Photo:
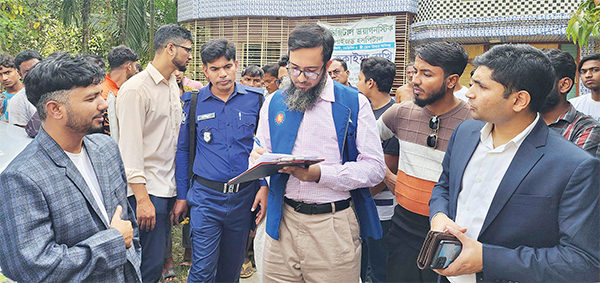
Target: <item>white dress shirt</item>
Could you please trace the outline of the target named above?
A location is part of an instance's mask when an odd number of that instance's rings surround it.
[[[540,118],[539,113],[531,124],[515,137],[506,143],[495,148],[493,144],[492,132],[494,125],[487,123],[481,130],[480,141],[465,170],[462,181],[462,189],[458,196],[457,211],[455,223],[462,228],[467,228],[465,235],[473,239],[477,239],[483,226],[487,214],[497,190],[519,147],[535,126]],[[460,276],[448,277],[449,281],[453,283],[476,283],[476,278],[475,274],[469,274]]]

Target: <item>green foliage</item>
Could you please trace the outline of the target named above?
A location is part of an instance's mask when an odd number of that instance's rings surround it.
[[[600,6],[598,6],[596,1],[592,0],[585,0],[576,11],[573,12],[566,31],[567,38],[580,46],[586,46],[590,36],[598,38],[600,37]]]
[[[64,51],[72,53],[82,53],[83,43],[84,27],[87,26],[89,38],[85,41],[88,54],[97,54],[105,58],[107,53],[112,47],[123,44],[127,45],[137,52],[143,66],[152,59],[153,54],[149,50],[149,41],[151,31],[149,26],[150,18],[154,18],[155,26],[159,27],[165,24],[177,22],[176,0],[109,0],[101,1],[79,0],[0,0],[0,52],[7,52],[13,55],[24,49],[33,49],[39,51],[43,57],[55,52]],[[90,12],[87,24],[83,26],[82,6],[85,2],[90,4]],[[155,15],[150,15],[149,8],[151,1],[155,1]]]
[[[23,0],[0,0],[0,52],[7,52],[11,54],[15,54],[22,49],[22,43],[37,49],[45,44],[38,37],[46,32],[47,27],[51,25],[52,20],[48,13],[42,13],[39,1]]]

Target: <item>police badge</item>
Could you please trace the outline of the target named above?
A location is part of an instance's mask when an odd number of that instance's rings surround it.
[[[209,130],[203,132],[203,138],[206,143],[210,143],[212,140],[212,134]]]

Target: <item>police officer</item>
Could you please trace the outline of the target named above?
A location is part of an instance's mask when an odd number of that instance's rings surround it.
[[[253,138],[263,97],[261,89],[241,85],[235,82],[238,65],[234,43],[226,39],[214,39],[205,43],[201,48],[201,56],[203,64],[203,72],[210,82],[207,87],[200,89],[198,94],[195,117],[189,117],[191,93],[183,94],[184,112],[179,138],[176,159],[177,200],[171,216],[174,221],[186,216],[188,204],[190,208],[192,251],[192,265],[189,275],[189,282],[238,282],[249,232],[253,216],[252,211],[261,206],[256,218],[257,223],[261,220],[266,210],[268,190],[264,181],[251,181],[232,187],[226,185],[227,181],[245,171],[248,167],[249,154],[253,146]],[[193,180],[188,179],[188,166],[190,151],[189,125],[193,118],[196,123],[196,148],[193,165]]]

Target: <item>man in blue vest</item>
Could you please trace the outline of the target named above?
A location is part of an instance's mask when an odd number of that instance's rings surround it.
[[[297,26],[289,36],[289,60],[287,68],[292,83],[268,98],[262,108],[257,135],[263,147],[253,149],[252,160],[265,152],[324,157],[324,162],[304,168],[289,166],[282,169],[270,179],[267,219],[267,235],[263,260],[264,282],[358,282],[360,270],[361,244],[359,236],[381,238],[381,227],[375,205],[368,188],[380,184],[385,174],[385,165],[373,113],[367,99],[357,91],[333,81],[326,71],[331,62],[334,40],[330,31],[316,24]]]
[[[190,117],[191,96],[189,92],[182,95],[184,102],[184,111],[177,149],[176,163],[177,198],[170,221],[175,221],[186,215],[187,205],[191,206],[190,212],[192,249],[192,265],[187,282],[235,282],[239,281],[241,267],[244,260],[245,249],[252,220],[253,213],[259,204],[262,210],[257,215],[257,223],[261,220],[266,209],[267,193],[266,181],[259,190],[259,181],[249,181],[234,187],[226,186],[227,181],[240,174],[248,168],[248,160],[251,149],[262,97],[262,90],[234,83],[238,66],[235,56],[235,47],[232,41],[224,39],[213,39],[204,44],[201,48],[204,75],[209,79],[209,85],[199,90],[194,116]],[[190,157],[190,145],[189,124],[192,118],[196,121],[196,147],[194,156]],[[188,180],[189,158],[194,158],[193,167],[193,180]]]

